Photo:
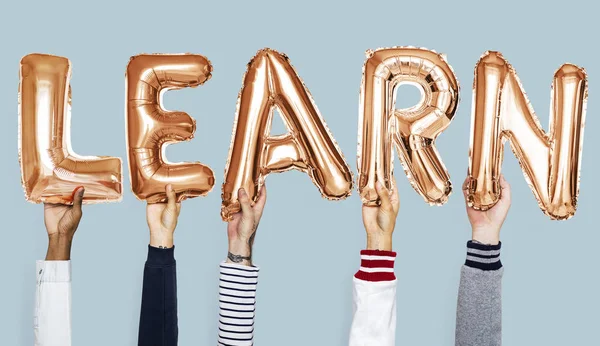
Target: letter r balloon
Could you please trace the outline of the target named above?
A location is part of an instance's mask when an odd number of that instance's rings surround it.
[[[210,168],[198,162],[171,163],[166,160],[164,148],[169,144],[193,139],[196,126],[195,120],[184,112],[165,110],[162,104],[162,93],[169,90],[199,86],[211,77],[212,67],[210,61],[202,55],[190,54],[145,54],[132,57],[127,67],[126,80],[127,113],[126,117],[129,166],[132,190],[136,197],[149,203],[166,202],[165,185],[171,184],[177,195],[178,200],[205,195],[211,190],[214,184],[214,174]]]
[[[358,169],[359,173],[358,188],[364,205],[376,205],[380,203],[375,188],[375,183],[380,180],[389,189],[392,184],[393,162],[392,145],[395,144],[396,150],[405,172],[414,189],[431,205],[440,205],[446,202],[451,191],[451,182],[447,171],[435,146],[435,138],[448,127],[457,109],[459,98],[459,86],[454,72],[442,55],[426,49],[409,47],[396,47],[368,51],[363,70],[359,111],[358,156]],[[421,91],[422,99],[418,104],[410,108],[395,110],[396,88],[403,84],[413,85]]]
[[[22,58],[20,66],[19,103],[19,158],[21,166],[21,176],[26,199],[31,202],[73,204],[72,192],[79,186],[85,187],[83,203],[118,202],[122,198],[122,164],[119,158],[111,157],[80,156],[73,152],[70,141],[71,93],[69,82],[71,75],[71,63],[67,58],[43,54],[30,54]]]

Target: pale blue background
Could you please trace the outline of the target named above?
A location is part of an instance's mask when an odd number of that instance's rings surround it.
[[[456,186],[460,186],[467,168],[473,67],[482,53],[489,49],[502,51],[516,69],[535,108],[547,130],[550,85],[554,71],[564,62],[576,63],[589,71],[590,87],[579,209],[575,217],[567,222],[550,221],[539,209],[512,154],[507,152],[503,171],[513,187],[513,206],[503,230],[504,294],[504,345],[598,345],[599,308],[598,247],[600,236],[597,224],[599,124],[596,115],[600,111],[597,87],[600,82],[597,7],[590,1],[498,2],[418,1],[362,2],[358,3],[314,1],[281,2],[187,1],[138,2],[16,1],[1,4],[0,111],[4,123],[0,127],[2,196],[0,344],[8,346],[33,344],[32,318],[34,291],[34,262],[45,255],[46,241],[41,205],[26,204],[20,184],[17,154],[17,99],[19,59],[32,51],[67,56],[73,63],[73,96],[72,143],[77,154],[110,155],[126,159],[124,128],[124,71],[130,56],[145,52],[190,52],[204,54],[214,63],[214,78],[200,88],[167,93],[166,107],[186,111],[199,121],[195,140],[169,147],[170,160],[200,160],[214,169],[218,181],[208,197],[185,201],[176,235],[181,345],[216,345],[217,319],[217,269],[226,252],[225,224],[219,219],[220,187],[229,145],[236,99],[247,63],[257,50],[267,46],[286,52],[310,90],[352,168],[356,169],[358,95],[365,50],[384,46],[417,45],[445,53],[462,86],[460,107],[452,125],[438,138],[438,148]],[[347,345],[351,317],[351,279],[359,264],[358,253],[365,243],[357,194],[342,202],[324,201],[306,175],[296,172],[268,177],[269,199],[255,245],[255,262],[261,266],[255,341],[256,345]],[[73,344],[77,346],[136,345],[142,274],[148,236],[145,220],[145,204],[135,199],[125,178],[123,203],[86,207],[73,247]],[[430,207],[413,191],[404,175],[397,171],[402,204],[394,238],[398,259],[398,345],[453,345],[456,299],[460,268],[465,256],[464,244],[470,235],[461,194],[454,194],[444,207]],[[407,89],[400,102],[406,106],[415,101],[416,90]]]

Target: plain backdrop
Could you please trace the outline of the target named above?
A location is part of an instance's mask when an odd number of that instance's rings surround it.
[[[513,64],[545,129],[548,125],[550,85],[555,70],[567,61],[585,67],[589,74],[589,98],[578,211],[574,218],[565,222],[552,221],[541,212],[508,146],[503,171],[513,188],[513,205],[502,232],[505,273],[503,284],[503,332],[505,345],[597,345],[600,280],[597,273],[600,236],[597,224],[599,123],[596,116],[600,102],[596,92],[600,77],[597,6],[591,1],[425,1],[330,1],[186,1],[84,1],[4,1],[0,7],[0,99],[1,207],[0,344],[8,346],[33,344],[32,316],[35,286],[35,260],[44,258],[47,242],[41,205],[28,204],[23,197],[17,151],[17,103],[19,60],[28,53],[39,52],[68,57],[72,63],[72,145],[79,155],[112,155],[124,159],[124,195],[122,203],[87,206],[73,245],[73,345],[135,345],[137,340],[142,275],[148,239],[144,204],[131,194],[126,157],[124,113],[124,72],[130,56],[142,53],[200,53],[213,62],[213,78],[202,87],[166,93],[166,108],[184,110],[199,122],[194,140],[168,147],[170,161],[202,161],[214,170],[217,180],[214,189],[207,197],[184,201],[175,239],[178,270],[180,346],[216,344],[218,264],[226,255],[225,223],[220,219],[220,188],[229,146],[237,96],[246,64],[259,48],[270,47],[286,53],[306,84],[350,165],[356,171],[358,104],[361,70],[367,49],[403,45],[421,46],[446,54],[461,84],[461,103],[452,124],[436,142],[457,191],[443,207],[430,207],[411,187],[396,160],[401,209],[394,236],[394,248],[397,252],[398,308],[397,345],[453,345],[458,279],[470,231],[459,189],[467,171],[473,73],[475,63],[486,50],[499,50]],[[351,279],[359,264],[359,251],[366,245],[357,192],[345,201],[325,201],[305,173],[291,172],[267,177],[268,201],[255,243],[255,262],[261,267],[255,334],[256,345],[347,345],[351,317]],[[399,92],[399,107],[415,104],[419,92],[403,87]],[[277,118],[274,133],[286,131]]]

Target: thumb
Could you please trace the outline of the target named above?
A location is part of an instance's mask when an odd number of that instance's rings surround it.
[[[501,201],[510,203],[511,201],[511,188],[509,184],[506,180],[503,174],[500,177],[501,195],[500,200],[501,198]]]
[[[392,205],[390,199],[390,194],[388,189],[379,181],[377,181],[376,184],[376,191],[381,201],[381,205],[380,206],[381,210],[386,211],[386,212],[393,211]]]
[[[171,184],[167,184],[165,190],[166,188],[167,199],[168,197],[167,207],[172,213],[176,214],[177,210],[177,200],[176,193],[173,188]]]
[[[462,185],[462,190],[465,202],[467,202],[469,193],[470,181],[471,181],[469,176],[467,176],[464,181]]]
[[[82,203],[85,190],[84,186],[79,186],[74,190],[73,195],[73,205],[72,209],[78,217],[80,217],[82,213]]]
[[[250,199],[244,188],[240,188],[238,191],[238,198],[242,211],[244,217],[250,217],[252,213],[252,209],[250,201]]]

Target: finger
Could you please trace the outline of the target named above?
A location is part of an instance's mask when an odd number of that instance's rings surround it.
[[[390,194],[388,190],[383,185],[383,184],[379,182],[380,181],[376,182],[376,191],[381,201],[381,203],[380,208],[387,211],[393,211],[393,210],[390,199]]]
[[[466,198],[468,194],[469,187],[471,179],[467,176],[464,181],[462,185],[462,188],[463,194],[465,197]]]
[[[177,211],[177,200],[176,193],[173,188],[171,184],[167,184],[165,188],[168,200],[167,202],[168,204],[167,206],[170,211],[175,212]]]
[[[506,200],[505,199],[510,201],[511,195],[511,189],[510,185],[506,180],[503,174],[501,174],[500,179],[500,186],[502,190],[501,199],[504,200]]]
[[[246,216],[250,216],[252,213],[252,209],[250,200],[244,188],[240,188],[238,191],[238,200],[239,200],[243,215]]]
[[[264,208],[266,202],[267,196],[266,184],[265,186],[264,183],[259,192],[259,197],[254,206],[253,209],[261,213]]]
[[[80,217],[82,213],[82,209],[81,209],[83,198],[83,194],[84,196],[85,189],[83,186],[79,186],[74,190],[73,195],[73,210],[78,217]]]

